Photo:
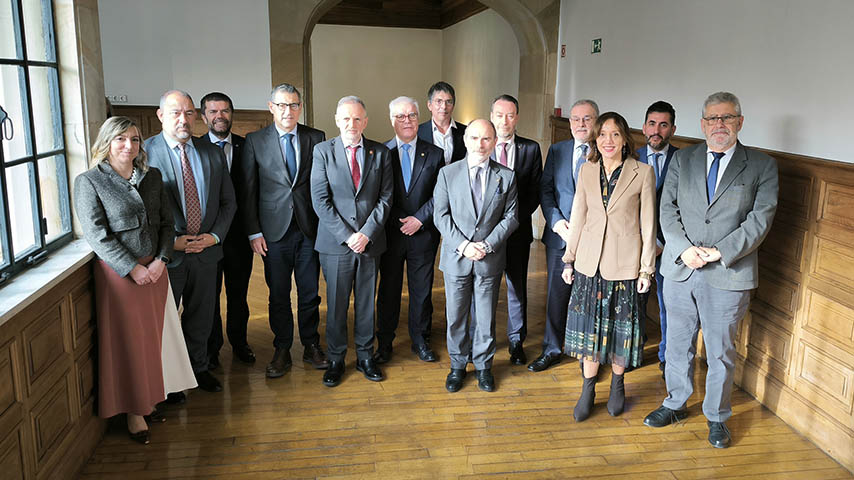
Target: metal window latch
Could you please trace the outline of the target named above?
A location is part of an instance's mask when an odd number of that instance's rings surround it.
[[[47,251],[43,251],[39,253],[31,256],[27,258],[26,263],[30,266],[35,265],[43,261],[47,258],[48,253]]]
[[[4,107],[0,106],[0,136],[6,140],[10,140],[13,138],[14,134],[13,124],[11,119],[3,108]]]
[[[1,285],[11,276],[10,273],[6,272],[2,272],[4,273],[0,274],[0,285]]]

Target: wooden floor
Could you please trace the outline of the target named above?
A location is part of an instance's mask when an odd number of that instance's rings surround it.
[[[641,424],[645,415],[658,406],[667,393],[657,365],[657,328],[651,327],[644,367],[626,375],[627,411],[614,419],[605,410],[610,375],[601,374],[594,413],[585,423],[574,423],[571,414],[582,385],[577,361],[567,361],[543,373],[530,373],[525,367],[508,364],[506,330],[506,297],[503,289],[497,328],[498,348],[493,369],[498,387],[496,393],[479,392],[472,374],[467,377],[463,390],[452,395],[444,390],[444,380],[450,366],[444,340],[444,292],[439,271],[434,285],[434,348],[441,358],[437,364],[420,363],[412,353],[404,321],[399,326],[393,361],[382,369],[388,379],[380,383],[370,382],[355,370],[351,338],[346,375],[340,387],[328,388],[321,384],[322,374],[299,361],[303,350],[298,341],[291,352],[296,364],[282,379],[265,379],[264,368],[272,354],[272,338],[266,315],[267,293],[260,260],[255,264],[250,295],[250,342],[259,359],[252,367],[233,361],[227,344],[221,353],[222,367],[214,372],[224,383],[223,393],[190,391],[186,405],[165,410],[168,422],[151,426],[152,444],[143,446],[130,442],[123,419],[116,419],[81,474],[82,479],[226,478],[231,479],[337,478],[341,479],[564,478],[698,479],[702,478],[789,479],[835,479],[854,476],[738,388],[733,394],[734,416],[727,422],[734,440],[730,449],[716,450],[707,443],[707,425],[701,411],[704,370],[697,368],[698,393],[688,402],[691,415],[683,424],[654,430]],[[525,349],[530,361],[540,353],[544,322],[546,283],[544,248],[536,241],[532,248],[529,288],[529,338]],[[325,312],[325,302],[321,307],[321,337]]]

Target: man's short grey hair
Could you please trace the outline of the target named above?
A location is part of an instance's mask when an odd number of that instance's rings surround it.
[[[581,105],[590,105],[594,110],[597,117],[599,116],[600,112],[598,105],[594,100],[588,99],[580,99],[574,102],[570,108],[570,110],[575,107]]]
[[[400,96],[390,101],[389,106],[389,110],[390,118],[394,120],[394,111],[397,106],[401,104],[410,104],[415,106],[416,112],[420,117],[420,112],[419,108],[418,103],[414,98],[406,96]]]
[[[168,97],[174,94],[178,94],[188,99],[192,105],[193,101],[191,95],[185,91],[177,89],[173,89],[168,91],[167,91],[160,97],[159,104],[159,108],[162,110],[165,106]]]
[[[729,92],[721,91],[712,94],[708,96],[703,105],[703,110],[702,114],[705,116],[706,109],[710,106],[725,103],[729,103],[733,105],[737,115],[741,116],[742,112],[740,102],[737,96]]]
[[[301,95],[298,89],[294,86],[285,82],[274,87],[271,91],[270,102],[275,102],[275,99],[278,92],[283,92],[291,94],[296,94],[300,103],[301,103]]]
[[[343,96],[337,103],[336,109],[345,104],[353,103],[357,103],[362,106],[366,113],[367,111],[366,106],[362,99],[357,96],[353,95]]]

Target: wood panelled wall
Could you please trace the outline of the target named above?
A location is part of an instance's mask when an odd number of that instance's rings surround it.
[[[158,106],[142,106],[112,105],[112,112],[113,116],[127,116],[140,126],[141,132],[144,139],[157,134],[162,130],[160,122],[156,114]],[[239,135],[244,136],[248,133],[258,130],[273,123],[272,116],[268,110],[234,110],[232,131]],[[197,117],[193,129],[193,136],[199,136],[205,134],[209,131],[199,114]]]
[[[854,471],[854,165],[775,151],[763,150],[778,160],[780,190],[777,213],[770,233],[760,248],[760,285],[753,293],[749,312],[740,325],[737,348],[738,352],[736,383],[742,388],[849,469]],[[552,142],[570,139],[568,119],[552,117]],[[674,137],[671,143],[680,147],[698,143],[698,139]],[[640,131],[632,130],[639,146],[646,142]],[[655,297],[651,296],[651,308],[656,310]]]
[[[96,388],[96,357],[97,343],[95,339],[94,291],[90,264],[86,264],[21,312],[0,326],[0,479],[66,479],[74,477],[95,449],[106,428],[106,422],[97,417],[95,408]]]

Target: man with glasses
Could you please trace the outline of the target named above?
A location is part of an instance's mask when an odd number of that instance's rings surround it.
[[[583,99],[575,102],[570,110],[570,124],[572,139],[553,144],[549,149],[542,175],[540,194],[541,207],[546,223],[542,238],[547,254],[547,282],[548,286],[545,329],[542,354],[528,366],[529,371],[536,372],[545,370],[561,361],[561,350],[564,343],[568,304],[572,285],[567,285],[561,277],[564,267],[563,256],[569,234],[569,224],[578,173],[589,152],[593,126],[599,114],[598,106],[593,100]]]
[[[392,352],[392,344],[400,317],[404,262],[406,262],[408,290],[408,327],[412,350],[422,362],[435,362],[437,358],[426,337],[433,309],[431,296],[434,273],[434,263],[439,241],[439,233],[433,223],[433,192],[440,168],[444,165],[443,154],[441,149],[417,137],[419,109],[416,99],[401,96],[391,101],[389,105],[390,118],[396,136],[385,144],[389,148],[394,181],[394,195],[386,230],[388,249],[381,257],[377,307],[377,351],[373,357],[377,364],[389,362]]]
[[[750,292],[758,286],[758,249],[771,227],[778,200],[778,177],[776,160],[763,153],[743,146],[737,139],[744,120],[738,98],[730,92],[718,92],[709,96],[704,103],[701,124],[707,142],[677,151],[669,167],[661,199],[660,222],[666,242],[660,261],[664,278],[664,300],[668,313],[666,364],[665,373],[668,395],[661,406],[646,417],[643,423],[652,427],[663,427],[687,417],[686,404],[693,392],[693,368],[698,328],[702,328],[708,366],[703,412],[708,421],[710,444],[717,448],[727,448],[732,440],[724,422],[732,415],[731,396],[736,355],[734,342],[738,323],[748,309]]]
[[[310,182],[314,146],[325,140],[325,133],[297,122],[302,110],[301,93],[293,86],[285,83],[277,86],[272,91],[268,107],[275,123],[247,136],[240,161],[240,178],[237,188],[241,202],[241,214],[252,250],[263,257],[266,282],[269,288],[269,323],[274,335],[274,355],[265,372],[268,378],[282,377],[292,365],[290,350],[293,343],[294,319],[291,303],[291,279],[293,275],[297,290],[297,318],[300,340],[304,348],[303,359],[317,369],[324,369],[329,366],[322,349],[318,332],[320,295],[318,295],[319,261],[314,246],[319,221],[312,208]]]
[[[418,132],[418,137],[441,148],[444,154],[444,163],[448,164],[461,159],[467,154],[463,138],[466,126],[453,120],[452,116],[455,106],[455,92],[453,86],[445,82],[441,81],[431,86],[428,91],[428,109],[432,115],[431,119],[419,125]]]

